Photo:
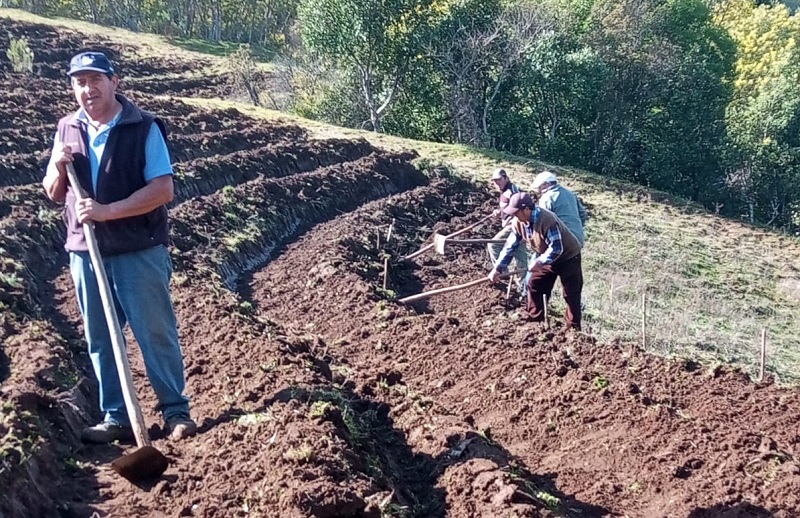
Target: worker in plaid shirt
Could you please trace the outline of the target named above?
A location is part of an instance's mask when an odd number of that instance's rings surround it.
[[[533,321],[543,321],[545,313],[544,297],[550,298],[553,287],[557,278],[561,279],[566,305],[565,323],[568,328],[581,329],[581,296],[583,284],[580,243],[555,214],[537,206],[529,193],[521,192],[513,195],[510,199],[508,205],[503,211],[506,215],[515,217],[511,223],[512,231],[499,255],[497,263],[488,276],[490,282],[497,282],[499,277],[507,268],[520,245],[529,247],[532,252],[528,266],[529,273],[527,287],[527,311]]]

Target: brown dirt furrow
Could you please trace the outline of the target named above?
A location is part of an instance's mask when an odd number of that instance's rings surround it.
[[[8,154],[0,156],[0,167],[5,168],[4,173],[0,179],[0,187],[28,184],[41,181],[44,174],[49,154],[39,152],[16,155],[18,154]]]
[[[275,178],[313,171],[318,168],[360,159],[374,152],[375,148],[365,141],[354,141],[337,139],[322,141],[296,141],[288,140],[257,147],[258,141],[253,142],[254,147],[232,152],[224,156],[203,158],[183,163],[175,164],[176,180],[175,185],[175,196],[177,204],[194,197],[209,195],[227,186],[236,186],[263,176]]]
[[[356,516],[367,507],[370,495],[386,496],[386,488],[369,473],[357,450],[357,445],[343,420],[313,412],[317,394],[334,393],[323,373],[330,371],[310,353],[310,344],[302,339],[288,337],[275,325],[249,315],[236,298],[215,288],[206,279],[189,279],[175,290],[175,305],[182,325],[181,333],[187,364],[188,393],[193,397],[193,413],[202,426],[198,438],[176,445],[165,440],[154,411],[155,399],[146,384],[140,356],[133,347],[132,367],[137,388],[156,447],[172,459],[169,470],[157,485],[138,488],[117,477],[108,467],[108,462],[122,454],[124,446],[81,446],[76,437],[83,423],[97,419],[92,382],[84,380],[72,387],[52,387],[44,394],[40,379],[42,364],[30,362],[13,370],[20,376],[32,376],[26,384],[16,377],[3,385],[4,400],[14,405],[16,414],[3,417],[16,435],[38,437],[34,455],[24,461],[22,473],[13,467],[20,459],[4,458],[14,477],[0,472],[0,485],[11,498],[0,501],[0,510],[10,517],[51,516],[57,511],[72,516],[169,516],[245,516],[250,512],[274,512],[281,516]],[[19,333],[21,352],[48,364],[57,359],[45,341],[27,329]],[[55,287],[56,296],[52,302],[66,322],[78,320],[68,275],[61,276]],[[43,328],[42,334],[58,342],[59,332]],[[319,364],[318,370],[305,367]]]
[[[179,128],[170,128],[169,141],[173,162],[186,162],[198,159],[213,157],[247,149],[253,149],[264,146],[271,142],[275,142],[281,137],[271,128],[253,128],[247,124],[237,128],[230,128],[215,132],[186,134]]]
[[[2,159],[7,172],[11,172],[13,168],[12,164],[5,165],[5,163],[15,160],[18,156],[24,156],[49,151],[52,143],[52,138],[55,131],[55,125],[39,125],[37,126],[6,129],[0,130],[0,159]]]
[[[143,80],[131,77],[127,80],[127,84],[138,92],[151,95],[164,95],[168,94],[183,97],[224,99],[230,95],[232,88],[226,76],[215,76],[180,78]]]
[[[308,173],[277,179],[261,178],[232,187],[227,187],[220,192],[209,196],[195,198],[180,205],[173,213],[173,225],[176,247],[180,252],[201,255],[207,267],[218,273],[226,285],[232,285],[240,273],[262,263],[289,239],[316,223],[327,220],[340,213],[351,210],[368,201],[413,187],[426,181],[425,176],[408,163],[408,155],[374,153],[356,161],[331,166]]]
[[[252,118],[233,108],[223,109],[199,109],[178,101],[141,95],[135,92],[131,92],[131,97],[144,108],[157,114],[164,119],[169,133],[190,138],[208,133],[238,130],[244,132],[257,130],[269,132],[274,142],[286,140],[299,141],[308,139],[308,131],[297,125],[286,123],[265,124],[261,121]]]
[[[504,291],[488,285],[433,298],[410,309],[383,300],[379,289],[382,253],[391,252],[394,258],[412,250],[406,237],[428,222],[426,218],[398,218],[407,202],[404,194],[366,206],[356,212],[315,228],[256,275],[246,290],[260,310],[276,319],[281,314],[287,326],[306,325],[331,343],[330,354],[349,359],[356,383],[386,369],[397,372],[412,391],[424,393],[434,407],[441,407],[489,435],[525,466],[534,467],[541,487],[560,500],[559,509],[591,509],[590,516],[715,516],[710,510],[734,513],[751,506],[755,516],[791,517],[800,513],[800,466],[795,459],[800,439],[795,423],[800,416],[800,394],[797,390],[756,384],[735,371],[654,357],[595,342],[590,336],[562,331],[556,326],[551,332],[522,321],[514,304],[506,305]],[[486,274],[484,252],[466,249],[439,258],[431,252],[413,265],[392,264],[389,288],[401,294],[463,282]],[[397,242],[379,250],[359,239],[364,227],[386,228],[394,217]],[[458,203],[451,189],[443,186],[444,194],[420,196],[415,200],[421,209],[449,195]],[[297,271],[306,272],[305,287],[290,281]],[[320,246],[322,236],[339,236],[335,246]],[[473,221],[492,208],[488,204],[462,222]],[[392,408],[399,422],[404,414],[402,406]],[[286,314],[281,309],[290,305],[294,312]]]

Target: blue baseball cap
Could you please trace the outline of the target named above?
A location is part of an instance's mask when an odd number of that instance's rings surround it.
[[[93,71],[111,75],[115,74],[114,68],[110,60],[102,52],[83,52],[74,56],[70,62],[70,68],[67,75],[71,76],[77,73],[87,71]]]

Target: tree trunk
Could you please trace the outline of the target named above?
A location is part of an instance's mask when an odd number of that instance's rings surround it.
[[[374,93],[372,87],[372,74],[368,67],[360,67],[362,89],[366,105],[369,112],[372,128],[374,132],[382,133],[381,118],[379,113],[375,106],[374,99]]]
[[[212,24],[210,38],[213,41],[220,41],[222,33],[222,9],[221,0],[215,0],[212,5]]]

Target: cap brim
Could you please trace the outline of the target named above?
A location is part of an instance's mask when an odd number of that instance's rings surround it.
[[[70,70],[66,75],[71,76],[77,73],[89,71],[98,72],[105,74],[114,73],[113,71],[108,71],[108,70],[96,67],[82,67],[74,70]]]
[[[512,216],[516,214],[519,210],[519,208],[517,208],[505,207],[502,212],[506,215]]]

